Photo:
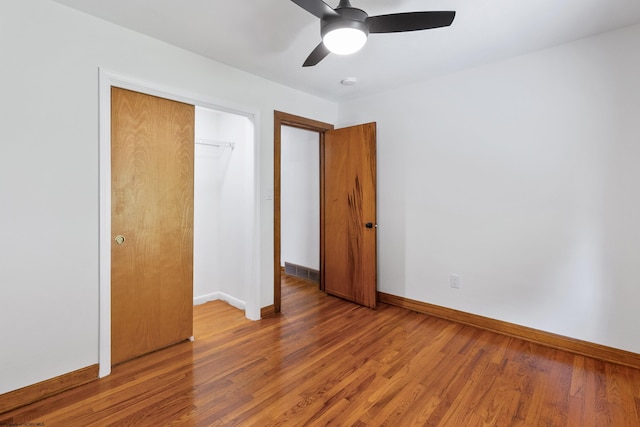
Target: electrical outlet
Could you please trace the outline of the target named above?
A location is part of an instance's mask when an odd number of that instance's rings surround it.
[[[451,288],[460,289],[461,285],[461,283],[460,276],[457,274],[450,274],[450,286]]]

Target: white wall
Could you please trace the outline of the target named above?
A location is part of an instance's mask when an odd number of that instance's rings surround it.
[[[327,122],[336,122],[337,105],[251,75],[89,16],[48,0],[5,0],[0,3],[0,50],[2,54],[0,112],[0,233],[4,240],[0,248],[0,340],[6,347],[0,354],[0,394],[98,363],[98,237],[99,233],[98,156],[98,67],[154,85],[177,89],[195,96],[255,111],[258,138],[260,257],[259,273],[261,306],[273,304],[273,201],[266,198],[273,185],[273,109],[285,111]]]
[[[640,352],[638,311],[640,266],[640,167],[640,84],[640,25],[629,28],[340,105],[342,124],[378,121],[379,235],[379,289],[385,292],[635,352]],[[460,274],[463,286],[459,291],[449,287],[449,274]]]
[[[320,240],[319,141],[319,133],[287,126],[282,126],[281,135],[281,262],[282,266],[287,262],[317,270],[320,268],[320,255],[319,250]]]
[[[247,117],[200,107],[196,107],[195,120],[195,140],[222,141],[233,144],[233,148],[199,144],[195,144],[194,227],[194,302],[201,303],[216,299],[222,299],[244,309],[246,305],[247,291],[250,287],[251,275],[248,263],[251,258],[252,240],[253,185],[254,181],[253,166],[254,131],[252,121]]]

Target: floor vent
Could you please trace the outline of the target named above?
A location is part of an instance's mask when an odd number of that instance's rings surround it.
[[[285,263],[285,274],[309,280],[318,283],[320,282],[320,272],[316,270],[306,267],[286,262]]]

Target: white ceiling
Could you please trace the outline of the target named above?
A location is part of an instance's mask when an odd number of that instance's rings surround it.
[[[289,0],[53,0],[71,7],[229,65],[303,91],[335,101],[348,99],[498,60],[557,45],[581,38],[640,22],[640,0],[352,0],[353,6],[365,10],[369,15],[428,10],[454,10],[457,14],[451,27],[408,33],[372,34],[363,50],[351,56],[330,55],[315,67],[301,68],[302,63],[320,41],[319,20]],[[357,77],[358,85],[344,87],[339,81],[347,77]],[[339,0],[326,0],[334,8]]]

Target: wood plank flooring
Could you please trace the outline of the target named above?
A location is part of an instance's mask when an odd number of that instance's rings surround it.
[[[341,426],[640,426],[640,371],[549,348],[384,304],[374,311],[320,293],[314,284],[300,279],[283,276],[283,314],[256,322],[245,320],[242,312],[219,301],[194,307],[195,342],[185,342],[116,366],[110,376],[14,411],[0,415],[0,425],[39,423],[46,426],[314,426],[336,425]]]

